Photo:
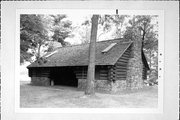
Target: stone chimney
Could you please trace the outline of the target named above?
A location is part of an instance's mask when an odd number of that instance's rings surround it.
[[[142,79],[143,74],[143,70],[142,55],[142,41],[140,36],[136,35],[135,35],[131,38],[133,38],[133,42],[131,48],[131,52],[129,61],[127,67],[128,71],[127,69],[127,76],[126,80],[127,84],[127,89],[138,89],[143,87],[143,77]]]

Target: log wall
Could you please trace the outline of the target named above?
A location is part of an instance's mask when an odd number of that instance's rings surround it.
[[[50,84],[50,78],[49,77],[50,73],[50,69],[46,68],[30,68],[29,71],[29,77],[31,77],[31,84],[34,85],[45,86],[49,86]]]
[[[108,80],[108,67],[104,66],[96,66],[95,71],[95,79],[98,80]],[[79,67],[74,67],[74,73],[76,74],[76,78],[79,79],[87,79],[87,66],[85,67],[86,66],[83,66]]]
[[[131,47],[129,47],[124,53],[121,57],[117,62],[113,68],[112,71],[113,69],[112,75],[115,80],[126,80],[127,72],[127,66],[130,56],[131,51]]]
[[[29,71],[29,77],[49,77],[50,73],[50,69],[48,68],[30,68]]]

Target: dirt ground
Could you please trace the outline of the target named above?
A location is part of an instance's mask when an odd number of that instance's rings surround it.
[[[158,91],[157,86],[149,87],[136,91],[129,91],[123,92],[116,94],[109,94],[100,92],[96,92],[96,95],[93,97],[88,97],[84,95],[84,91],[81,91],[76,88],[71,87],[57,86],[47,87],[37,86],[33,86],[29,84],[26,82],[22,83],[21,82],[20,91],[20,107],[25,108],[118,108],[116,107],[123,108],[156,108],[158,104]]]

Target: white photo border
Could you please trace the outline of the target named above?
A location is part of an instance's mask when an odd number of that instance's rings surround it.
[[[107,120],[111,119],[116,120],[122,119],[123,120],[175,120],[179,119],[179,64],[178,66],[179,60],[179,6],[178,1],[1,1],[1,68],[1,120],[50,120],[48,119],[56,120],[65,120],[69,119],[78,120],[85,120],[83,119],[92,120]],[[157,109],[153,111],[151,110],[144,109],[144,111],[133,111],[137,109],[131,109],[131,111],[115,109],[111,112],[107,111],[94,112],[92,108],[84,109],[83,108],[84,112],[76,111],[67,112],[66,113],[67,109],[63,107],[63,111],[50,111],[56,108],[48,108],[48,111],[41,111],[42,109],[37,108],[34,112],[34,108],[22,109],[18,108],[19,104],[19,98],[17,98],[19,88],[19,83],[17,83],[17,78],[19,73],[17,67],[19,67],[19,58],[18,47],[19,47],[17,34],[19,34],[18,23],[19,25],[19,18],[17,17],[22,11],[19,10],[58,10],[60,9],[91,9],[104,10],[108,9],[110,10],[114,10],[118,9],[120,15],[120,11],[128,11],[132,12],[149,11],[156,12],[158,11],[162,14],[158,21],[162,21],[159,25],[161,26],[161,30],[159,30],[159,39],[162,39],[164,45],[160,44],[161,48],[159,52],[163,54],[157,59],[164,60],[159,63],[161,70],[159,72],[161,75],[162,81],[159,81],[162,88],[157,91],[159,91],[158,95],[159,96],[158,103],[160,103]],[[91,110],[90,112],[85,110]],[[159,95],[161,93],[161,98]],[[33,12],[37,13],[36,11]]]

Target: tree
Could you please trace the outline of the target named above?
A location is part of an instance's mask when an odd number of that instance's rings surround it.
[[[77,28],[77,30],[81,38],[80,37],[81,43],[81,44],[85,44],[90,42],[91,27],[91,22],[88,20],[87,20],[83,22],[80,27]]]
[[[35,60],[37,60],[42,57],[43,53],[47,52],[46,51],[50,52],[50,50],[53,50],[52,46],[50,46],[51,41],[56,41],[60,43],[61,43],[62,47],[70,44],[64,41],[68,36],[69,38],[71,31],[71,22],[67,20],[65,20],[66,16],[64,15],[38,15],[34,14],[26,15],[28,14],[24,14],[20,16],[20,63],[22,63],[25,61],[33,61],[31,57],[35,57]],[[43,50],[46,49],[48,50]]]
[[[66,46],[68,43],[64,41],[67,37],[70,37],[70,34],[72,30],[72,22],[68,20],[63,20],[68,16],[64,15],[51,15],[51,16],[53,20],[52,29],[53,34],[52,38],[54,42],[55,41],[60,42],[62,46]]]
[[[90,38],[89,53],[89,63],[88,68],[87,83],[85,93],[87,95],[94,95],[95,93],[94,88],[95,72],[95,59],[96,43],[97,35],[98,21],[98,17],[100,16],[96,15],[93,15],[92,20],[91,36]]]
[[[157,73],[158,58],[157,60],[158,44],[158,34],[157,30],[158,26],[158,22],[152,23],[152,20],[157,21],[157,16],[149,15],[139,15],[137,16],[133,16],[132,19],[129,20],[129,26],[126,27],[126,32],[125,30],[124,36],[125,40],[130,41],[128,40],[133,40],[132,36],[133,36],[138,33],[139,34],[140,34],[141,41],[142,43],[141,50],[144,50],[145,54],[146,52],[146,56],[148,59],[150,68],[152,69],[156,69],[155,70]]]
[[[151,22],[154,16],[155,17],[157,16],[145,15],[139,15],[137,16],[133,16],[133,18],[129,20],[129,26],[126,27],[126,30],[124,34],[124,38],[127,40],[132,40],[132,38],[131,38],[135,32],[139,32],[141,35],[142,44],[142,48],[146,49],[146,46],[148,46],[148,44],[152,44],[152,42],[156,42],[157,40],[156,35],[157,37],[157,32],[153,30],[155,25],[151,23]]]
[[[124,27],[122,26],[125,26],[125,19],[129,16],[125,15],[102,15],[100,16],[99,14],[98,27],[97,40],[100,40],[102,36],[103,37],[109,38],[107,37],[109,36],[106,36],[108,33],[114,31],[114,28],[116,28],[115,34],[114,32],[111,37],[112,39],[112,37],[117,38],[122,37],[123,31],[124,33]],[[78,30],[81,37],[82,44],[87,43],[89,43],[90,39],[90,28],[92,27],[90,27],[92,23],[90,19],[86,19],[82,24],[81,27],[78,27]]]
[[[24,14],[20,16],[20,63],[23,63],[25,61],[31,61],[31,57],[34,56],[38,59],[40,58],[40,50],[42,46],[48,38],[47,34],[47,30],[46,30],[44,22],[41,15],[36,15],[34,14],[30,15],[26,15]]]

